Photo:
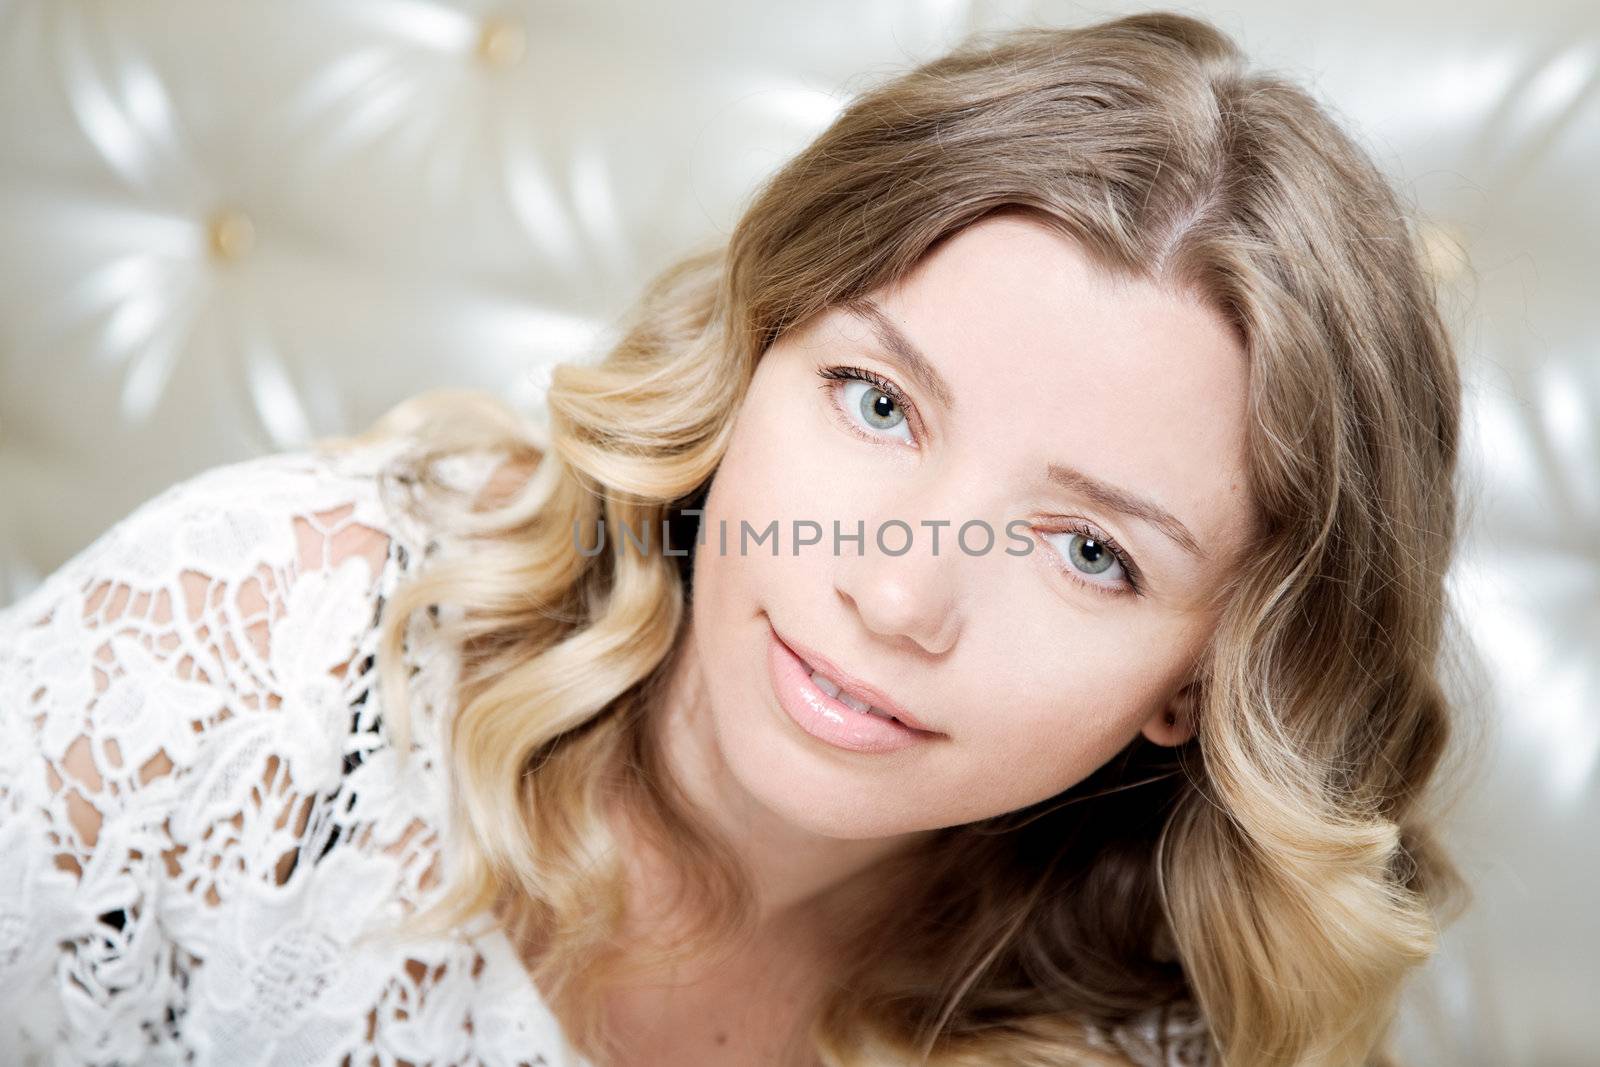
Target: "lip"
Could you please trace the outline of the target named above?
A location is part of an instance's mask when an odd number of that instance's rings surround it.
[[[773,628],[773,633],[796,657],[840,686],[841,690],[892,715],[907,727],[919,732],[934,734],[938,733],[918,720],[883,692],[842,670],[838,665],[811,649],[780,635]]]
[[[807,733],[835,747],[866,753],[883,753],[897,751],[944,735],[857,711],[823,692],[810,679],[811,669],[830,672],[818,663],[811,666],[769,626],[768,666],[773,688],[784,711]]]

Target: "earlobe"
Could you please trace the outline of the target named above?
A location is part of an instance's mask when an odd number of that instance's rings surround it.
[[[1141,731],[1147,739],[1156,744],[1166,746],[1180,746],[1194,735],[1194,713],[1197,694],[1196,683],[1190,682],[1171,698],[1168,703],[1145,723]]]

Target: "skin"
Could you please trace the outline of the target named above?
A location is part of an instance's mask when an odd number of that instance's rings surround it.
[[[1243,350],[1220,316],[1187,294],[1106,276],[1067,238],[1024,214],[986,217],[939,244],[900,284],[871,295],[950,386],[949,407],[886,356],[867,321],[835,308],[788,331],[761,358],[706,504],[687,636],[660,709],[669,765],[706,817],[739,844],[756,882],[766,934],[749,948],[634,999],[622,1011],[653,1033],[657,1058],[680,1046],[687,1062],[716,1062],[716,1034],[740,1033],[740,1014],[728,1004],[761,1002],[746,1030],[769,1028],[804,985],[763,980],[811,958],[832,888],[940,828],[1023,808],[1076,784],[1138,736],[1166,746],[1191,737],[1192,668],[1216,621],[1205,603],[1251,529],[1244,460],[1247,371]],[[841,751],[805,734],[779,706],[765,665],[769,625],[886,692],[942,736],[892,754]],[[1048,463],[1070,464],[1161,504],[1191,531],[1204,556],[1191,556],[1151,524],[1113,512],[1044,479]],[[822,380],[819,369],[850,364],[888,377],[915,405],[872,424],[859,407],[873,386]],[[790,554],[793,519],[867,523],[866,555],[824,543]],[[1121,594],[1123,567],[1090,562],[1070,521],[1085,521],[1129,552],[1144,581],[1140,595]],[[916,530],[910,552],[894,557],[877,551],[871,531],[896,517]],[[785,538],[777,558],[768,546],[737,553],[740,519],[759,529],[776,517]],[[980,556],[957,550],[955,529],[976,517],[996,530],[996,547]],[[640,899],[656,898],[670,870],[642,849],[634,860]],[[1007,523],[1020,518],[1037,538],[1030,556],[1008,555]],[[936,556],[924,519],[948,519]],[[730,552],[717,551],[717,523],[728,521]]]

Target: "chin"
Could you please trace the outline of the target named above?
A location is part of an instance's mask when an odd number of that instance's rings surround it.
[[[731,775],[757,804],[795,828],[823,837],[845,840],[883,839],[931,828],[928,811],[916,798],[907,796],[886,767],[869,759],[824,750],[789,721],[767,693],[767,705],[738,704],[740,721],[727,723],[729,730],[718,730],[723,758]]]
[[[742,699],[734,694],[714,716],[718,747],[728,774],[756,804],[795,828],[820,836],[841,839],[861,839],[891,836],[904,831],[881,805],[881,792],[889,786],[873,777],[870,764],[853,766],[814,746],[814,742],[789,721],[771,693],[763,670],[758,688]]]

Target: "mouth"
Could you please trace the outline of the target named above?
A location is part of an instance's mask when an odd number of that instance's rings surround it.
[[[939,733],[929,728],[881,691],[844,671],[819,654],[774,632],[780,642],[785,645],[800,663],[813,685],[827,695],[859,713],[890,721],[915,732],[933,735]]]
[[[837,699],[858,712],[869,714],[905,725],[903,721],[880,708],[869,704],[847,692],[843,691],[839,685],[802,658],[802,664],[810,676],[812,683],[829,696]]]

